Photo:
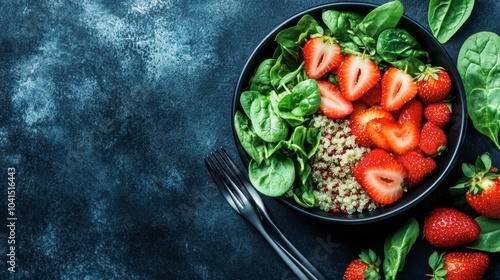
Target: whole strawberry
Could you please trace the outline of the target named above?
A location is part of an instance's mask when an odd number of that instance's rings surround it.
[[[489,153],[485,153],[477,158],[475,165],[469,163],[465,163],[461,166],[465,176],[453,187],[454,189],[463,188],[467,189],[465,196],[467,202],[475,211],[484,216],[491,218],[500,218],[500,172],[497,168],[492,166],[492,161]]]
[[[480,233],[480,228],[477,222],[473,218],[458,210],[447,207],[437,207],[425,219],[423,232],[424,236],[429,243],[435,247],[442,248],[450,248],[462,245],[473,241],[477,239]]]
[[[352,261],[347,267],[342,280],[364,280],[362,279],[371,280],[369,279],[376,280],[381,279],[379,272],[379,268],[381,263],[381,260],[376,254],[373,250],[369,249],[368,250],[364,250],[359,254],[359,258]]]
[[[432,279],[455,280],[481,280],[489,265],[490,260],[487,254],[480,252],[452,252],[440,254],[434,252],[429,258],[429,264],[433,270],[433,274],[431,275]]]
[[[407,153],[398,157],[398,159],[404,166],[408,172],[408,176],[404,179],[408,183],[407,187],[412,187],[420,182],[429,174],[436,168],[436,164],[435,160],[431,157],[427,157],[423,155],[419,150],[415,150]]]
[[[449,122],[451,117],[452,111],[451,104],[448,102],[435,102],[437,103],[432,103],[427,105],[424,110],[424,115],[427,121],[431,122],[442,128],[443,127]]]
[[[449,76],[447,72],[441,67],[432,67],[428,65],[421,68],[420,67],[421,73],[416,76],[416,81],[418,88],[417,94],[424,103],[424,104],[428,104],[437,102],[443,100],[447,96],[450,91],[451,87],[451,81]]]
[[[447,142],[446,134],[444,132],[440,127],[430,122],[426,122],[423,126],[420,134],[419,147],[420,151],[422,151],[425,155],[430,156],[435,156],[441,154],[444,150],[446,148]]]

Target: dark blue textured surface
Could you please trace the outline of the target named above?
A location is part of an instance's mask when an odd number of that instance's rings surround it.
[[[278,24],[296,13],[329,1],[221,1],[129,0],[125,1],[93,0],[74,1],[48,0],[5,1],[0,2],[0,105],[1,230],[0,241],[0,279],[205,279],[288,279],[293,275],[256,231],[232,210],[217,191],[203,164],[203,156],[222,145],[236,158],[230,123],[232,93],[242,67],[259,41]],[[375,227],[351,227],[325,224],[305,219],[273,200],[265,199],[279,226],[291,241],[330,279],[340,279],[346,265],[365,247],[381,250],[385,234],[399,224],[396,218]],[[483,29],[499,33],[498,13],[500,6],[497,0],[479,0],[467,24],[444,46],[456,61],[461,44],[469,36]],[[16,169],[16,273],[7,272],[8,237],[6,208],[7,170],[10,166]],[[500,154],[486,138],[478,135],[470,124],[459,161],[473,161],[478,154],[488,150],[500,166]],[[403,279],[426,279],[428,256],[433,250],[420,239],[405,267]],[[403,0],[407,15],[427,27],[427,1]],[[408,214],[418,216],[440,201],[439,191]],[[486,279],[500,279],[500,257],[494,253]],[[451,179],[459,178],[457,168]],[[372,238],[366,232],[376,232]]]

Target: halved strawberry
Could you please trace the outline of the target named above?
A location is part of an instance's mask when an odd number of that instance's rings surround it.
[[[319,90],[320,90],[321,98],[319,109],[322,113],[328,117],[333,119],[342,118],[348,116],[353,110],[353,106],[351,102],[345,99],[345,98],[340,92],[338,88],[333,84],[329,82],[321,80],[318,80]]]
[[[401,155],[415,149],[419,147],[420,134],[420,130],[417,124],[412,121],[408,120],[400,124],[395,123],[389,124],[384,124],[382,131],[383,136],[385,137],[390,146],[392,151],[397,154]]]
[[[383,162],[366,167],[363,172],[359,182],[361,186],[374,201],[384,204],[391,204],[403,196],[403,185],[404,179],[407,175],[407,171],[401,163],[396,160],[387,162]]]
[[[378,147],[387,151],[392,151],[392,149],[388,141],[385,137],[383,133],[383,130],[385,126],[391,125],[395,122],[394,121],[386,118],[380,118],[372,120],[366,125],[366,133],[370,139],[373,144],[377,147]]]
[[[387,118],[394,121],[393,115],[387,111],[379,107],[371,107],[361,112],[350,118],[351,122],[350,124],[351,134],[356,136],[356,144],[366,147],[373,147],[373,143],[370,141],[369,137],[366,132],[366,124],[374,119],[381,118]]]
[[[320,36],[309,39],[305,44],[303,50],[305,69],[307,76],[312,79],[318,79],[327,73],[337,69],[343,59],[343,55],[340,53],[341,49],[334,38],[326,36]]]
[[[417,93],[418,89],[417,84],[413,80],[412,76],[395,67],[391,67],[383,74],[381,82],[382,91],[381,102],[381,106],[385,109],[389,111],[394,111],[399,109],[407,102],[415,97]]]
[[[379,104],[381,100],[381,87],[380,83],[376,83],[373,87],[364,94],[363,95],[360,99],[363,102],[368,105],[373,106]]]
[[[375,63],[368,57],[349,54],[342,61],[337,72],[340,90],[348,100],[354,101],[360,98],[376,84],[380,81],[380,71]]]
[[[436,168],[436,163],[432,157],[427,157],[423,155],[420,151],[416,150],[407,153],[398,157],[398,159],[405,167],[408,172],[408,176],[404,179],[408,183],[408,187],[414,186],[420,182]]]
[[[366,104],[358,100],[352,103],[353,107],[353,111],[350,116],[351,119],[355,118],[358,114],[369,108],[370,107]]]
[[[390,162],[394,160],[394,157],[386,151],[382,149],[376,148],[371,150],[354,166],[353,170],[353,174],[356,179],[356,180],[361,181],[363,172],[364,172],[365,168],[374,165],[385,162]]]
[[[402,107],[398,117],[397,123],[402,124],[405,120],[410,120],[418,124],[419,128],[420,128],[423,122],[424,113],[424,106],[422,102],[418,99],[415,98],[409,101]]]

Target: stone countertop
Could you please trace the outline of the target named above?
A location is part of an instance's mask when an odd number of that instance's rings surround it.
[[[274,27],[296,13],[329,1],[242,1],[98,0],[68,1],[44,0],[6,1],[1,2],[0,33],[0,135],[2,182],[1,211],[2,223],[9,225],[7,210],[9,177],[15,178],[15,231],[10,231],[4,224],[0,233],[0,279],[287,279],[293,276],[278,256],[255,230],[232,210],[217,190],[204,166],[203,157],[217,147],[224,146],[233,157],[237,156],[230,123],[233,93],[239,74],[253,49]],[[264,198],[276,222],[286,236],[329,279],[340,279],[346,266],[362,249],[370,247],[380,253],[387,228],[327,224],[305,218],[272,199]],[[500,5],[496,0],[476,1],[474,10],[465,25],[444,47],[456,61],[461,44],[473,33],[487,30],[499,33],[498,13]],[[488,150],[500,166],[500,152],[469,123],[465,142],[458,162],[473,161],[478,154]],[[422,240],[418,240],[402,275],[404,279],[426,279],[428,255],[434,250]],[[407,15],[427,27],[427,1],[402,0]],[[438,191],[414,210],[404,214],[422,218],[422,209],[440,203]],[[492,261],[486,279],[500,279],[500,256],[491,254]],[[15,274],[8,271],[11,249],[10,239],[15,241]],[[386,224],[395,225],[397,221],[389,220]],[[388,1],[367,1],[373,3],[384,3]],[[365,234],[371,228],[374,235]]]

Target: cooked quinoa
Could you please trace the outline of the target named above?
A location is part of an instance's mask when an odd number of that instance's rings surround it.
[[[330,119],[322,114],[318,114],[311,120],[311,126],[319,128],[322,135],[321,141],[317,151],[310,162],[312,169],[312,179],[315,188],[314,192],[316,200],[319,204],[319,208],[327,212],[342,213],[348,213],[361,212],[365,210],[369,211],[377,208],[379,204],[373,201],[366,193],[352,175],[352,168],[369,152],[369,148],[358,146],[355,140],[355,136],[350,135],[350,123],[348,119]]]

